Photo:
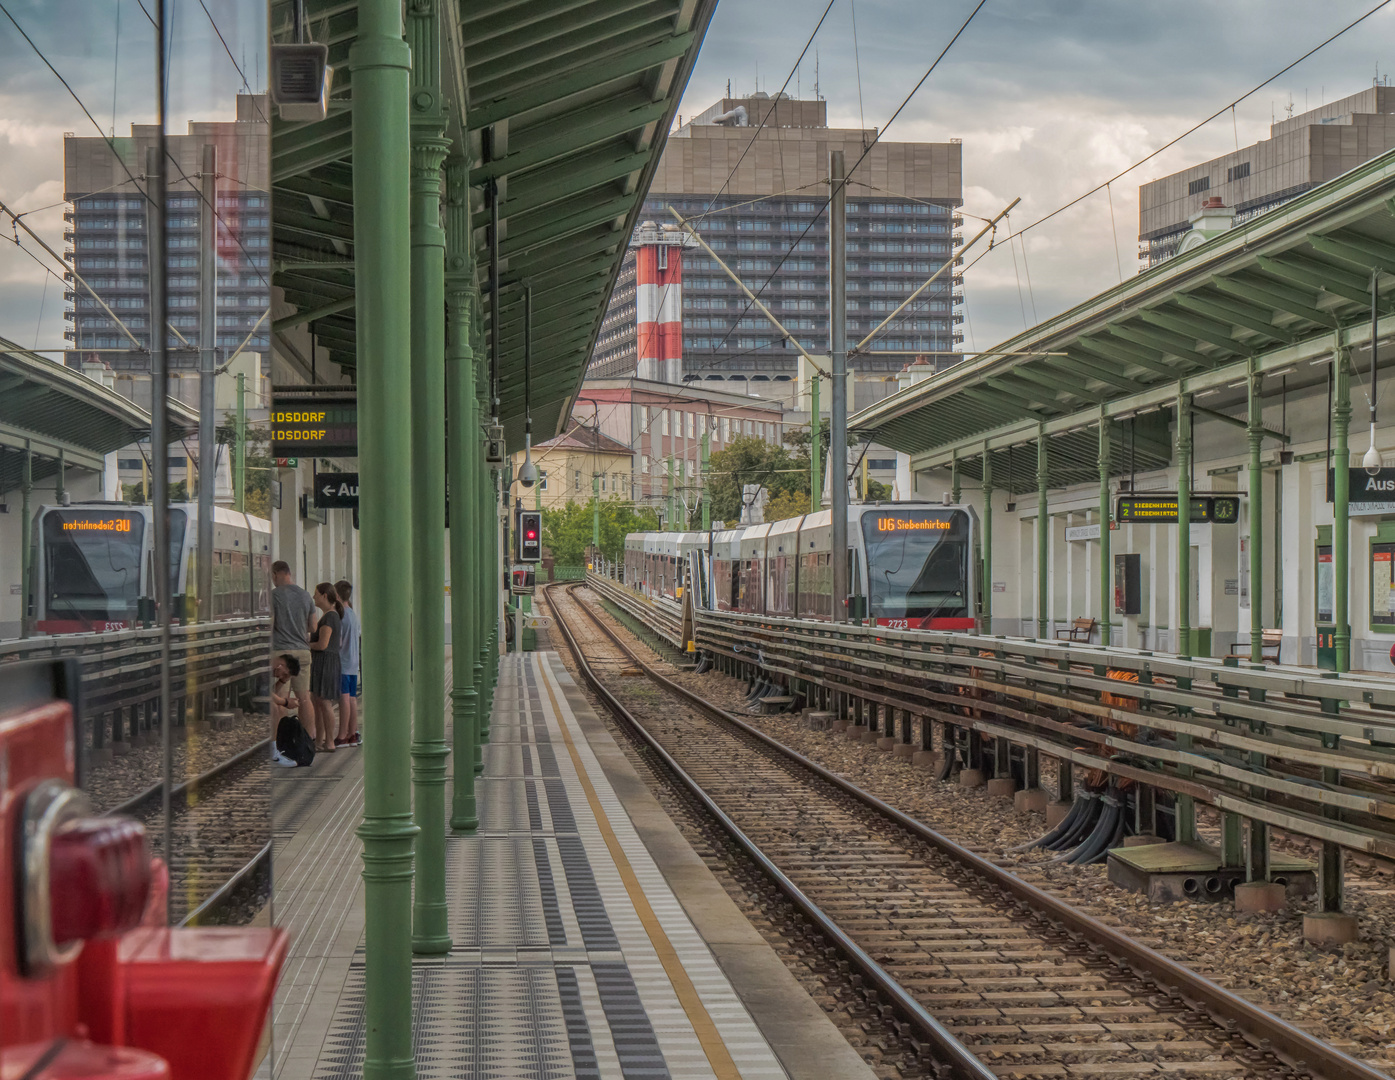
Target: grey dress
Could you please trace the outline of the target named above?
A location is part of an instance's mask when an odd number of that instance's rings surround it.
[[[327,626],[332,630],[326,649],[313,651],[310,683],[310,692],[323,700],[337,701],[340,695],[341,683],[340,644],[340,631],[341,619],[337,611],[331,610],[322,614],[316,629]]]

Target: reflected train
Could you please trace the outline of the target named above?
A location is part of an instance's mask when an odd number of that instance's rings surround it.
[[[31,590],[35,630],[51,634],[115,631],[151,623],[155,618],[153,515],[151,506],[91,501],[62,506],[40,506],[32,535]],[[267,520],[223,507],[214,507],[212,618],[233,619],[270,615],[271,524]],[[176,622],[192,618],[196,602],[198,503],[171,503],[170,508],[171,593]]]
[[[699,603],[711,609],[782,617],[831,620],[833,615],[832,568],[832,512],[825,511],[770,523],[714,532],[634,532],[625,537],[624,582],[652,597],[680,598],[689,556],[694,556]],[[979,613],[977,517],[971,507],[923,503],[856,504],[849,507],[849,616],[874,619],[877,625],[895,629],[973,630]]]

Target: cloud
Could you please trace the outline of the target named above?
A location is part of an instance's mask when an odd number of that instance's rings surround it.
[[[1163,5],[1123,4],[1110,0],[989,1],[885,136],[900,141],[963,139],[965,211],[988,217],[1020,195],[1011,223],[1022,228],[1115,174],[1262,81],[1370,8],[1374,1],[1236,0],[1226,4],[1179,0]],[[1366,89],[1395,27],[1395,9],[1381,12],[1236,108],[1095,196],[1028,233],[1014,268],[1010,247],[1002,244],[965,275],[966,325],[981,349],[1023,330],[1022,307],[1046,319],[1112,285],[1137,271],[1138,185],[1264,138],[1291,100],[1296,112]],[[789,92],[812,98],[815,64],[832,125],[881,127],[973,8],[973,0],[928,4],[886,0],[837,1]],[[729,77],[735,93],[750,93],[759,68],[762,89],[776,93],[823,9],[824,0],[764,0],[760,2],[719,5],[679,112],[694,115],[723,95]],[[855,9],[861,78],[854,58],[851,15]]]

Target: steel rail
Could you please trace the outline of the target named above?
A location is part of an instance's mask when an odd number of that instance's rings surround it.
[[[914,818],[658,673],[630,650],[612,631],[588,612],[598,627],[653,681],[714,718],[726,722],[803,767],[934,847],[1001,891],[1066,928],[1074,936],[1083,938],[1157,982],[1177,988],[1192,1007],[1235,1026],[1253,1045],[1270,1051],[1296,1069],[1309,1069],[1330,1080],[1391,1080],[1386,1074],[1346,1054],[1220,986],[977,855]]]
[[[201,785],[215,779],[244,762],[259,752],[265,752],[272,741],[268,738],[254,744],[202,773],[171,788],[171,801],[182,801],[187,807],[187,795]],[[139,812],[144,804],[160,797],[164,786],[163,782],[158,782],[104,811],[103,815],[132,814]]]
[[[551,600],[552,583],[543,588],[582,675],[616,717],[633,729],[658,756],[675,777],[787,897],[880,993],[884,993],[907,1020],[914,1025],[959,1080],[996,1080],[996,1075],[934,1018],[922,1005],[828,916],[799,887],[780,870],[600,681],[587,661],[560,607]],[[587,610],[588,614],[627,656],[648,672],[644,664]],[[562,585],[563,591],[569,592],[575,585]]]
[[[226,902],[239,885],[263,865],[270,865],[274,842],[268,841],[251,860],[227,879],[223,884],[206,898],[180,922],[180,926],[197,926],[204,925],[206,916]]]

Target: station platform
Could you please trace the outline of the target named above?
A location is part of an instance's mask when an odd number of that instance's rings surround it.
[[[873,1077],[873,1073],[740,911],[636,774],[554,652],[505,657],[477,788],[481,825],[477,835],[447,837],[447,891],[453,947],[449,955],[413,961],[418,1077],[541,1078],[756,1078]],[[366,724],[364,747],[319,757],[310,769],[273,770],[276,844],[274,921],[292,931],[292,947],[275,1003],[272,1050],[257,1074],[269,1080],[337,1080],[362,1075],[364,1051],[363,976],[363,901],[357,829],[362,809],[362,760],[372,749],[371,724]]]

